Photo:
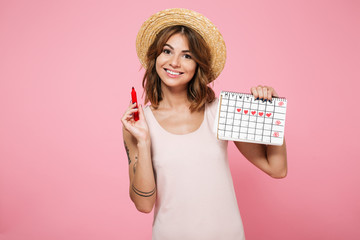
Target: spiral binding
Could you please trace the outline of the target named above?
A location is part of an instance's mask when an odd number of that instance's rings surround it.
[[[225,96],[222,94],[230,94],[240,96],[238,95],[245,97],[253,97],[253,95],[252,94],[244,93],[229,91],[221,91],[220,95],[223,96]],[[271,98],[276,98],[276,101],[282,101],[287,102],[287,99],[284,97],[274,97],[274,96]]]

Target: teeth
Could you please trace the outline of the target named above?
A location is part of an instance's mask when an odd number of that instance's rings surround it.
[[[180,75],[180,73],[178,72],[173,72],[169,70],[166,70],[167,72],[173,75]]]

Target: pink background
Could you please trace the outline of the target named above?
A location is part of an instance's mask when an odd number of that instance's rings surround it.
[[[259,84],[266,84],[274,87],[280,95],[288,98],[286,134],[288,150],[288,177],[281,180],[272,179],[257,169],[239,154],[231,143],[229,149],[230,162],[239,205],[247,239],[360,239],[360,209],[359,99],[360,85],[360,3],[356,1],[265,1],[204,1],[184,0],[180,3],[169,1],[74,1],[23,1],[1,0],[0,8],[0,240],[64,240],[86,239],[129,240],[150,239],[151,233],[152,213],[147,215],[137,212],[128,195],[128,165],[122,139],[120,119],[130,99],[130,88],[134,85],[141,97],[142,72],[135,50],[136,34],[144,20],[154,13],[165,8],[180,7],[190,8],[204,14],[218,26],[227,44],[227,64],[214,86],[217,94],[222,90],[248,92],[250,87]]]

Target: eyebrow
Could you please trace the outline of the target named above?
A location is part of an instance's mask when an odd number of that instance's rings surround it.
[[[167,46],[173,50],[175,49],[169,44],[166,44],[163,46]],[[190,54],[190,50],[182,50],[182,52],[189,52]]]

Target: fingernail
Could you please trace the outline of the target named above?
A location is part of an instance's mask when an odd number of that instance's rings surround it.
[[[270,98],[268,101],[271,103],[271,102]]]
[[[258,98],[255,99],[258,100],[259,100],[259,96]]]

